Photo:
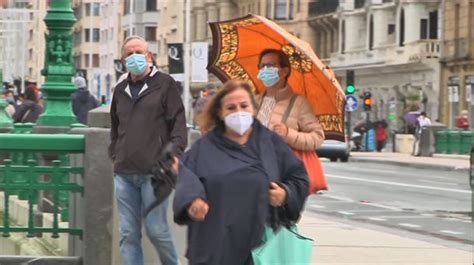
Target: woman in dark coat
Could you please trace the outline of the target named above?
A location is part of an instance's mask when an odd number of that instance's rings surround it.
[[[187,257],[190,265],[246,265],[253,264],[251,251],[260,245],[265,226],[271,225],[277,216],[280,222],[297,222],[308,194],[308,177],[303,164],[280,137],[263,126],[255,118],[256,106],[249,83],[230,80],[209,103],[202,126],[209,132],[195,143],[183,157],[179,172],[173,208],[175,221],[179,224],[189,225]]]
[[[15,112],[13,119],[15,123],[35,123],[44,110],[39,103],[39,98],[36,86],[30,83],[25,90],[24,95],[24,99]]]

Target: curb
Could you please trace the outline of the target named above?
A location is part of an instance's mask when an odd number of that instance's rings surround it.
[[[383,164],[401,166],[420,169],[431,169],[447,171],[453,171],[462,172],[468,174],[470,170],[468,167],[460,167],[445,165],[436,165],[425,163],[414,163],[399,161],[392,161],[388,160],[376,159],[356,157],[350,156],[349,161],[367,163],[379,163]]]

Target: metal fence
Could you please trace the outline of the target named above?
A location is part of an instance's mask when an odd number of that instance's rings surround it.
[[[21,133],[0,134],[0,150],[7,158],[0,162],[0,194],[3,193],[3,217],[3,226],[0,221],[0,231],[4,237],[9,237],[11,233],[25,232],[29,238],[49,232],[53,238],[58,238],[60,233],[65,233],[78,236],[82,238],[83,232],[81,228],[60,227],[59,222],[69,220],[69,198],[72,192],[82,194],[84,190],[83,186],[74,180],[73,175],[84,175],[84,167],[71,166],[69,162],[69,154],[84,153],[85,145],[85,135],[52,134],[54,135],[30,134],[27,129]],[[26,225],[17,224],[13,219],[10,211],[13,195],[20,200],[27,201],[28,207],[28,220]],[[38,205],[42,197],[48,197],[52,208],[53,221],[51,227],[46,227],[42,224],[35,221],[35,216],[39,213]],[[52,159],[49,164],[45,157]]]

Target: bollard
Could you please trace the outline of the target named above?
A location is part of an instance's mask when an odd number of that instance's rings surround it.
[[[472,131],[461,131],[461,139],[460,154],[469,154],[471,150],[471,145],[472,141],[473,133]]]
[[[474,162],[474,143],[472,146],[471,144],[470,159],[470,179],[471,195],[471,216],[473,223],[474,221],[474,168],[473,170]]]
[[[448,130],[447,135],[448,135],[447,148],[447,154],[459,154],[461,145],[461,135],[460,131],[456,130]]]
[[[448,136],[447,131],[448,130],[443,130],[435,133],[436,137],[435,145],[436,151],[436,153],[440,153],[444,154],[447,153]]]

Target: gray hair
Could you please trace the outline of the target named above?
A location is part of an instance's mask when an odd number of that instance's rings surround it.
[[[131,35],[133,36],[130,36],[125,39],[121,49],[121,54],[123,57],[125,50],[125,46],[132,40],[139,40],[145,44],[146,51],[150,51],[148,49],[148,44],[146,40],[140,36],[136,35]]]

